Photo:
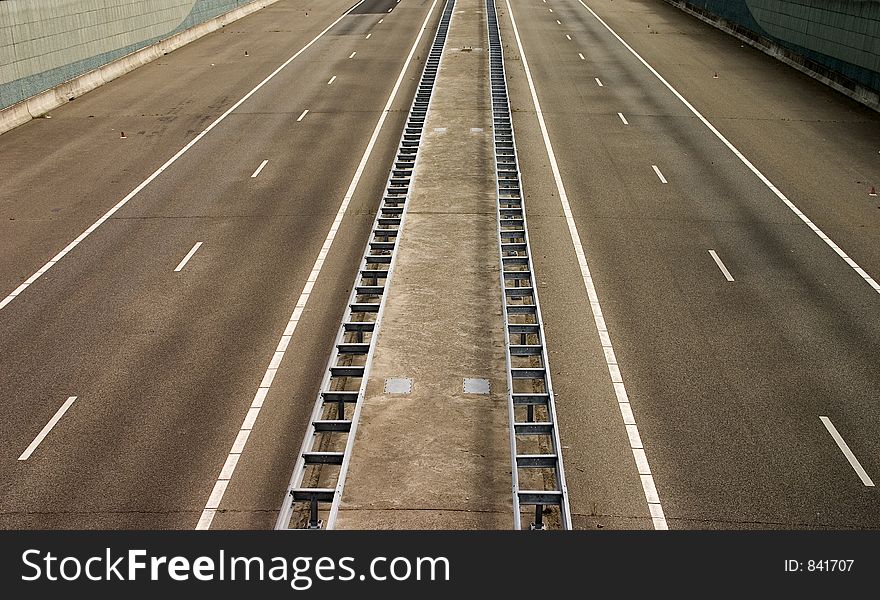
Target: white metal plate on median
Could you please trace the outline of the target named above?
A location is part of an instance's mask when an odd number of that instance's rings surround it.
[[[410,394],[412,390],[412,378],[385,378],[384,392],[388,394]]]
[[[490,394],[490,382],[488,379],[476,378],[465,378],[463,382],[463,392],[467,394],[477,394],[486,395]]]

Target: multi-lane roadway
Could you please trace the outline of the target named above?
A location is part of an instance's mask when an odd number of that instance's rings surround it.
[[[279,1],[0,137],[0,528],[263,528],[273,525],[309,416],[443,3],[430,0]],[[873,528],[880,525],[875,481],[880,481],[880,292],[880,203],[868,190],[879,185],[880,115],[659,0],[497,0],[509,90],[575,527],[592,528]]]

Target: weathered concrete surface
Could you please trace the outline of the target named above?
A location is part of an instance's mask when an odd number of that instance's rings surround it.
[[[422,154],[414,175],[413,190],[371,372],[337,524],[338,529],[436,529],[508,529],[513,526],[503,326],[496,235],[495,187],[486,53],[485,7],[480,0],[457,0],[426,126]],[[382,384],[387,377],[413,377],[412,394],[385,395]],[[463,378],[490,379],[489,395],[463,394]]]

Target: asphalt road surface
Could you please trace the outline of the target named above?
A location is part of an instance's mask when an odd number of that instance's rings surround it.
[[[298,56],[0,312],[0,401],[5,415],[0,426],[0,526],[60,528],[194,528],[374,130],[429,9],[429,30],[439,17],[439,4],[412,0],[389,13],[394,1],[367,0]],[[6,295],[22,283],[243,96],[351,7],[351,2],[281,1],[51,112],[52,119],[38,119],[2,136],[2,285]],[[376,209],[430,37],[422,36],[340,227],[306,312],[253,439],[253,461],[240,464],[241,489],[229,488],[229,503],[246,502],[245,522],[230,521],[229,526],[265,526],[274,521],[295,451],[301,440],[335,330]],[[28,460],[16,460],[71,395],[77,399]],[[179,272],[177,267],[198,241],[203,243]]]
[[[223,479],[213,528],[269,528],[275,520],[443,2],[379,0],[281,0],[0,137],[0,505],[1,528],[194,528]],[[659,0],[497,0],[509,89],[575,527],[649,528],[658,526],[658,506],[669,528],[877,528],[880,505],[873,482],[880,482],[880,296],[869,279],[880,277],[880,202],[867,191],[879,183],[880,115]],[[230,455],[269,366],[273,378],[229,478]],[[280,365],[271,362],[304,287],[312,291]],[[577,229],[599,301],[591,307],[571,230]],[[602,313],[608,333],[597,331],[596,310]],[[632,451],[643,446],[645,462],[637,465]],[[851,258],[846,262],[817,231]]]
[[[815,233],[641,61],[578,0],[510,0],[523,46],[517,46],[506,1],[499,4],[518,142],[559,407],[573,511],[583,526],[640,526],[648,512],[628,449],[629,443],[599,342],[521,60],[524,50],[571,209],[592,274],[617,361],[669,528],[868,528],[880,526],[876,488],[865,485],[819,417],[827,417],[870,477],[880,478],[880,413],[877,408],[880,294]],[[880,274],[878,201],[868,195],[868,178],[877,175],[879,116],[780,63],[664,3],[644,0],[607,0],[586,4],[679,92],[807,216],[869,274]]]

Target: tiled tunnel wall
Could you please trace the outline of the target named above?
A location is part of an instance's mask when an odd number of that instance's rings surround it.
[[[0,110],[158,41],[248,3],[253,0],[0,0]]]
[[[730,28],[753,37],[762,37],[831,72],[871,90],[880,91],[880,0],[687,0],[683,2],[672,0],[672,4],[684,4],[695,11],[722,18]]]
[[[4,108],[153,43],[247,3],[253,0],[0,0],[0,109]],[[675,4],[683,4],[702,13],[721,18],[733,29],[769,40],[830,71],[872,90],[880,91],[880,0],[671,0]]]

